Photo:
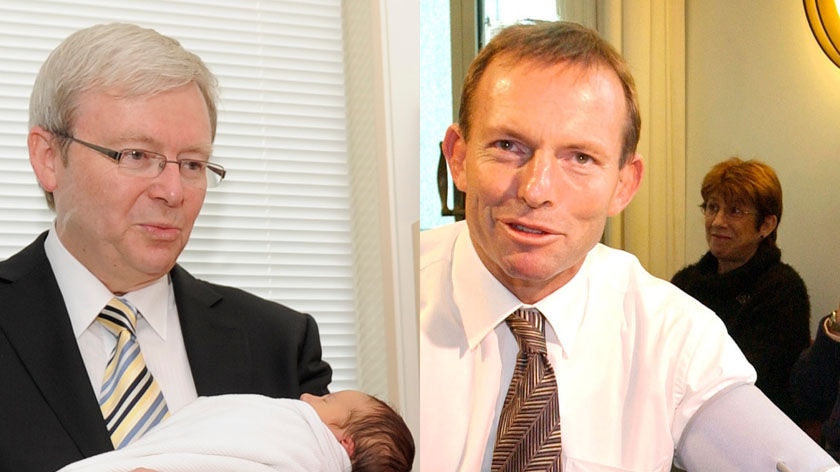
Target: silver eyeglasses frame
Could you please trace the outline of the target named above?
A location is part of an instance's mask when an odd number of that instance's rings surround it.
[[[117,151],[84,141],[68,134],[56,134],[56,136],[80,144],[113,160],[118,164],[118,168],[130,174],[152,178],[159,176],[167,164],[177,164],[183,180],[192,185],[196,185],[197,181],[190,178],[189,172],[194,172],[197,176],[200,172],[204,174],[207,188],[215,187],[225,178],[226,170],[221,165],[202,160],[189,159],[171,160],[162,154],[137,148],[129,148]],[[135,168],[130,167],[122,158],[126,155],[138,153],[144,155],[148,160],[148,164]]]

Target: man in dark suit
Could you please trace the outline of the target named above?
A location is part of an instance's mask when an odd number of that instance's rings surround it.
[[[96,320],[101,310],[116,296],[138,311],[135,340],[170,413],[199,396],[229,393],[253,393],[297,399],[302,393],[324,394],[331,379],[331,369],[322,359],[317,325],[312,317],[239,290],[198,280],[176,264],[202,205],[207,187],[220,183],[225,169],[209,161],[216,128],[217,82],[202,61],[172,39],[132,25],[112,24],[88,28],[71,35],[50,55],[38,75],[31,97],[28,143],[32,167],[56,218],[50,229],[0,265],[0,470],[53,471],[76,460],[114,448],[100,405],[100,390],[118,339]]]

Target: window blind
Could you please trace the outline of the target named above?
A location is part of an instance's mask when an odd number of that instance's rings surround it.
[[[132,22],[173,37],[200,56],[218,77],[221,89],[218,126],[213,159],[229,171],[221,186],[209,190],[190,242],[178,262],[199,278],[237,287],[313,315],[319,324],[325,359],[334,367],[332,390],[356,388],[356,347],[346,131],[340,0],[198,1],[127,0],[119,2],[100,0],[53,1],[5,0],[0,8],[0,189],[0,259],[6,258],[33,240],[52,220],[27,159],[28,99],[38,68],[51,50],[70,33],[89,25],[114,21]]]

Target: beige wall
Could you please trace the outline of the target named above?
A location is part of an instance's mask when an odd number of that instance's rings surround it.
[[[811,297],[813,325],[840,302],[840,69],[832,64],[819,48],[809,29],[801,0],[686,0],[687,27],[687,76],[686,259],[692,263],[706,251],[701,215],[696,206],[700,203],[699,188],[703,176],[713,164],[731,155],[761,159],[775,168],[782,183],[784,195],[784,212],[779,232],[783,260],[792,265],[805,280]]]

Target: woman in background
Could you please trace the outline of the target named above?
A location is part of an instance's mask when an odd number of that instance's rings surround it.
[[[795,419],[789,384],[791,369],[798,356],[810,344],[809,299],[804,282],[794,269],[781,261],[781,252],[776,243],[778,226],[782,215],[782,192],[780,183],[773,169],[760,161],[732,158],[715,165],[704,178],[701,189],[703,202],[700,206],[705,220],[705,233],[709,251],[696,263],[680,270],[672,279],[673,283],[714,311],[724,322],[730,334],[757,371],[756,385],[784,412]]]

